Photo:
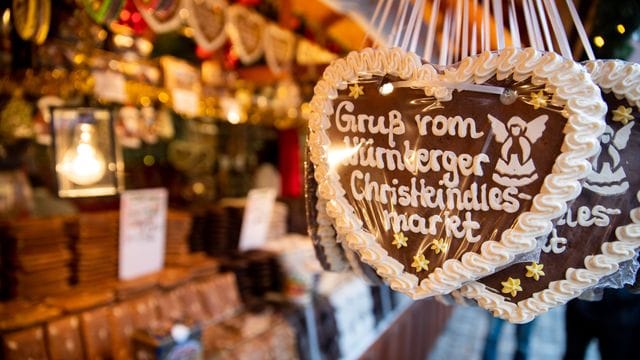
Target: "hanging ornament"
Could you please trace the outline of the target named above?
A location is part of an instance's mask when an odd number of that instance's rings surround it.
[[[180,13],[183,8],[182,0],[160,0],[155,7],[149,7],[144,0],[134,0],[134,3],[145,21],[152,30],[157,33],[164,33],[176,30],[182,25],[182,20]]]
[[[14,0],[12,4],[12,11],[11,13],[14,20],[14,24],[16,31],[21,38],[26,41],[30,40],[31,38],[36,32],[38,24],[38,0]]]
[[[85,10],[94,21],[99,24],[107,24],[115,20],[119,17],[121,10],[125,4],[125,0],[83,0]]]
[[[214,51],[224,44],[226,40],[225,23],[225,10],[228,4],[223,0],[184,0],[185,8],[189,10],[189,15],[187,19],[188,24],[193,30],[194,39],[200,48],[206,51]]]
[[[597,138],[605,128],[601,118],[606,108],[596,88],[580,66],[553,53],[541,53],[531,49],[488,52],[469,58],[443,74],[414,54],[398,49],[379,48],[354,52],[330,65],[316,86],[311,106],[309,145],[322,200],[327,201],[326,209],[349,248],[357,252],[363,261],[373,266],[392,288],[416,299],[450,292],[466,282],[495,272],[498,267],[508,265],[519,255],[535,250],[538,238],[551,232],[551,220],[562,215],[568,201],[575,199],[581,180],[588,175],[588,159],[598,152]],[[502,104],[501,94],[510,87],[517,88],[520,100],[510,104]],[[357,118],[374,121],[358,127]],[[518,287],[515,279],[507,284],[513,292]],[[531,102],[535,91],[538,101]]]
[[[234,5],[227,9],[227,32],[234,49],[241,61],[245,64],[250,64],[255,62],[262,56],[264,49],[263,50],[262,38],[266,23],[263,17],[257,13],[248,9],[244,6]]]
[[[18,90],[7,103],[0,113],[0,143],[5,144],[12,144],[19,140],[32,138],[34,134],[32,122],[33,117],[33,107],[29,102],[25,101],[22,94],[22,90]]]
[[[270,69],[275,73],[280,73],[290,69],[292,62],[295,57],[295,53],[296,39],[293,33],[274,24],[269,24],[265,30],[263,43],[264,43],[265,58]]]
[[[33,41],[38,45],[42,45],[47,38],[49,32],[51,19],[51,0],[39,0],[39,4],[38,11],[39,15],[37,28],[33,37]]]

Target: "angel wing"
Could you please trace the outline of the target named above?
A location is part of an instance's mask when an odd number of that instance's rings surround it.
[[[495,134],[496,140],[499,143],[503,143],[507,138],[509,134],[504,123],[499,120],[490,114],[487,114],[488,118],[490,121],[492,130]]]
[[[615,147],[620,150],[626,148],[630,136],[631,130],[631,128],[634,126],[635,122],[629,122],[629,123],[616,132],[614,136],[612,141]]]
[[[525,135],[533,145],[542,135],[546,127],[546,121],[550,118],[546,115],[541,115],[536,118],[528,123]]]

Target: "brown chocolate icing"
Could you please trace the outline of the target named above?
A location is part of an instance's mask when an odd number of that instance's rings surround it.
[[[404,134],[394,135],[395,147],[390,146],[388,134],[375,134],[352,131],[341,132],[336,125],[336,114],[330,115],[331,126],[327,131],[333,147],[339,148],[344,144],[344,136],[372,139],[374,144],[363,146],[364,151],[369,146],[399,150],[401,154],[405,153],[404,140],[408,141],[410,149],[421,149],[451,151],[459,156],[464,153],[473,156],[485,154],[489,161],[481,163],[483,175],[472,174],[465,177],[458,169],[460,181],[456,188],[463,192],[476,182],[479,194],[482,186],[486,186],[487,198],[490,188],[497,188],[501,195],[507,187],[496,182],[492,177],[506,141],[498,141],[487,115],[491,114],[509,129],[509,119],[518,115],[527,125],[542,114],[548,116],[542,136],[531,142],[530,157],[535,165],[536,179],[528,184],[520,186],[518,192],[534,197],[539,191],[546,174],[550,173],[563,141],[563,129],[567,121],[560,113],[561,109],[550,105],[535,109],[530,102],[532,92],[538,93],[543,88],[530,84],[529,80],[515,83],[510,77],[499,82],[494,78],[484,83],[518,90],[519,95],[516,101],[509,105],[502,104],[498,95],[472,91],[454,92],[452,100],[436,103],[435,99],[425,96],[424,90],[401,87],[395,89],[391,95],[383,96],[378,90],[384,78],[375,76],[370,79],[360,81],[364,94],[354,98],[349,87],[340,91],[332,104],[335,111],[343,101],[351,101],[354,106],[353,111],[342,110],[342,114],[366,114],[385,118],[385,124],[389,127],[389,112],[397,109],[401,114],[405,129]],[[414,175],[408,170],[389,170],[386,162],[384,169],[359,165],[351,166],[346,160],[341,162],[337,169],[342,187],[346,192],[346,197],[363,223],[366,230],[376,236],[379,243],[410,272],[422,279],[448,259],[460,259],[467,252],[480,252],[480,247],[486,240],[499,240],[503,231],[512,227],[519,214],[530,209],[531,200],[517,198],[520,207],[513,213],[493,210],[483,211],[431,208],[420,205],[416,207],[384,204],[379,201],[357,200],[351,189],[352,173],[357,170],[370,175],[370,181],[390,185],[397,189],[403,185],[411,187],[412,178],[416,178],[416,188],[420,190],[420,181],[424,179],[424,185],[446,190],[441,181],[448,171],[427,171]],[[443,217],[458,215],[463,222],[467,212],[481,227],[472,231],[473,235],[479,237],[477,242],[470,242],[462,238],[447,237],[442,221],[438,223],[436,236],[408,231],[403,232],[408,239],[407,246],[399,249],[393,244],[394,232],[392,228],[385,230],[383,216],[385,210],[409,215],[416,214],[424,218],[428,227],[430,216],[439,215]],[[470,118],[475,120],[476,133],[484,135],[471,139],[469,127],[465,138],[454,135],[434,136],[429,122],[428,134],[422,136],[414,119],[417,114],[434,117],[438,116]],[[514,137],[507,151],[508,157],[514,154],[526,165],[528,152],[523,147],[524,140],[519,141]],[[414,255],[418,254],[421,249],[425,249],[423,254],[430,263],[427,271],[416,272],[412,265]],[[444,238],[449,245],[447,252],[436,254],[430,248],[432,240]],[[361,188],[365,181],[359,181],[355,188]],[[543,93],[548,99],[552,96],[548,93]]]
[[[516,264],[479,281],[500,294],[502,287],[501,283],[510,277],[520,279],[523,291],[517,293],[515,297],[505,293],[505,299],[516,302],[529,298],[535,293],[546,289],[552,281],[565,279],[565,273],[568,268],[585,268],[584,261],[586,256],[602,253],[600,249],[603,242],[616,241],[615,228],[631,224],[630,211],[640,205],[637,200],[636,193],[640,187],[640,163],[636,155],[640,147],[640,126],[636,123],[640,115],[637,109],[623,99],[618,99],[612,94],[602,94],[609,108],[605,119],[613,134],[608,127],[601,139],[602,149],[600,154],[594,162],[594,171],[603,173],[608,166],[613,174],[617,174],[612,181],[593,181],[591,176],[587,180],[581,194],[570,206],[571,221],[575,222],[580,211],[586,215],[588,210],[590,215],[588,218],[610,219],[609,226],[599,226],[595,224],[588,227],[580,226],[556,225],[557,236],[566,239],[566,251],[557,254],[552,251],[542,252],[538,263],[543,264],[544,275],[537,281],[525,276],[527,263]],[[621,122],[612,120],[613,113],[619,106],[632,107],[631,133],[627,142],[623,144],[621,133],[625,125]],[[629,189],[618,194],[606,195],[596,192],[607,186],[613,187],[623,185],[618,189],[622,190],[626,181]],[[605,214],[615,212],[609,209],[620,209],[620,214]],[[561,218],[561,222],[566,222],[568,214]],[[594,215],[595,205],[600,206]],[[619,162],[615,159],[617,153],[620,157]],[[618,174],[625,174],[624,178],[620,178]],[[547,246],[552,242],[548,238]],[[625,173],[619,172],[620,167]]]

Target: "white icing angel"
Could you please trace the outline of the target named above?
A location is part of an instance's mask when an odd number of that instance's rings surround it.
[[[542,135],[546,127],[546,122],[548,119],[548,115],[541,115],[527,123],[518,116],[514,116],[505,124],[490,114],[487,115],[497,142],[503,144],[500,152],[501,156],[496,165],[496,173],[493,177],[494,181],[504,186],[523,186],[535,181],[538,177],[535,166],[531,158],[531,147]]]
[[[593,191],[602,195],[613,195],[623,193],[629,188],[629,184],[626,178],[626,174],[621,162],[621,157],[619,151],[623,150],[627,147],[632,128],[636,122],[630,122],[621,128],[616,133],[608,124],[600,139],[601,143],[601,151],[598,157],[593,160],[593,171],[588,177],[584,186],[588,189]]]

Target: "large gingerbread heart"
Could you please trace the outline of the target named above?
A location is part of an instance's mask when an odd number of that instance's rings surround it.
[[[594,80],[603,90],[603,96],[608,106],[605,132],[600,138],[602,149],[593,162],[593,172],[586,178],[581,195],[574,201],[566,214],[556,221],[556,226],[547,239],[538,262],[515,264],[488,277],[462,287],[460,291],[463,295],[476,300],[480,306],[492,311],[495,315],[513,322],[527,322],[537,315],[581,295],[584,291],[598,284],[601,280],[617,271],[620,264],[633,259],[640,244],[640,161],[637,156],[640,145],[640,65],[611,60],[590,62],[586,65]]]
[[[536,237],[546,235],[552,228],[551,220],[566,212],[566,203],[580,193],[580,181],[592,169],[587,159],[599,150],[597,138],[604,129],[603,116],[606,108],[596,87],[582,67],[553,53],[539,53],[532,49],[507,49],[497,53],[488,52],[465,60],[442,74],[429,64],[423,64],[416,55],[397,49],[365,49],[333,62],[316,86],[311,108],[309,144],[319,186],[320,199],[327,201],[327,210],[349,247],[358,252],[363,261],[373,266],[392,288],[415,298],[447,293],[464,283],[490,274],[513,261],[519,255],[536,249]]]

